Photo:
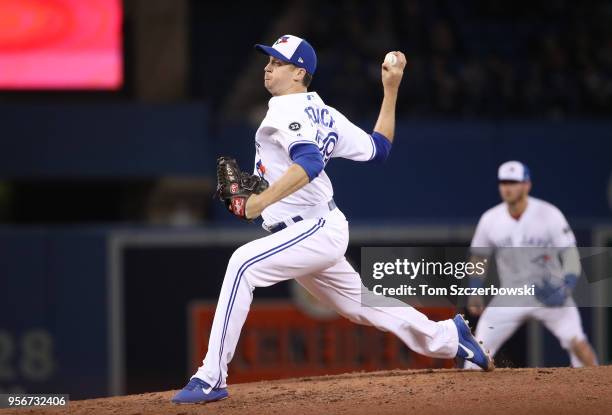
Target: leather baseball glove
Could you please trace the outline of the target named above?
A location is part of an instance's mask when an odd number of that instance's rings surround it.
[[[259,194],[268,188],[269,184],[266,180],[256,175],[252,175],[246,172],[241,171],[235,159],[227,156],[222,156],[217,159],[217,187],[215,195],[224,203],[229,211],[240,219],[249,220],[246,216],[246,203],[248,198],[253,194]]]

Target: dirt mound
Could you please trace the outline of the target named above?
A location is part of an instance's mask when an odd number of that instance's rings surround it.
[[[70,402],[69,414],[126,414],[130,415],[159,414],[268,414],[296,415],[301,414],[419,414],[511,414],[608,413],[612,407],[612,365],[596,368],[583,368],[499,369],[490,373],[454,370],[389,371],[259,382],[233,385],[229,387],[230,399],[205,405],[176,405],[169,403],[174,391]],[[67,413],[59,409],[42,409],[0,410],[0,414],[12,413],[31,414]]]

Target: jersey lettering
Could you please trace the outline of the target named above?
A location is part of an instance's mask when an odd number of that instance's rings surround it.
[[[305,112],[313,123],[322,125],[329,128],[333,128],[334,124],[334,120],[329,113],[329,111],[325,108],[320,109],[310,106],[305,108]]]

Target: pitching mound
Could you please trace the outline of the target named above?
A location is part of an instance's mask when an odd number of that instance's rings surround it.
[[[230,399],[204,405],[176,405],[169,403],[174,391],[71,402],[68,412],[72,414],[130,414],[221,414],[280,414],[285,415],[308,414],[454,414],[550,414],[569,413],[574,414],[607,413],[612,407],[612,366],[594,368],[499,369],[491,373],[451,370],[392,371],[260,382],[233,385],[229,387]],[[67,411],[22,409],[18,410],[0,410],[0,415],[11,412],[21,414],[63,413]]]

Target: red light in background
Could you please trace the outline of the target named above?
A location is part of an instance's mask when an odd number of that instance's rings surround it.
[[[122,67],[121,26],[122,15],[121,0],[0,0],[0,89],[119,89],[123,81]]]

